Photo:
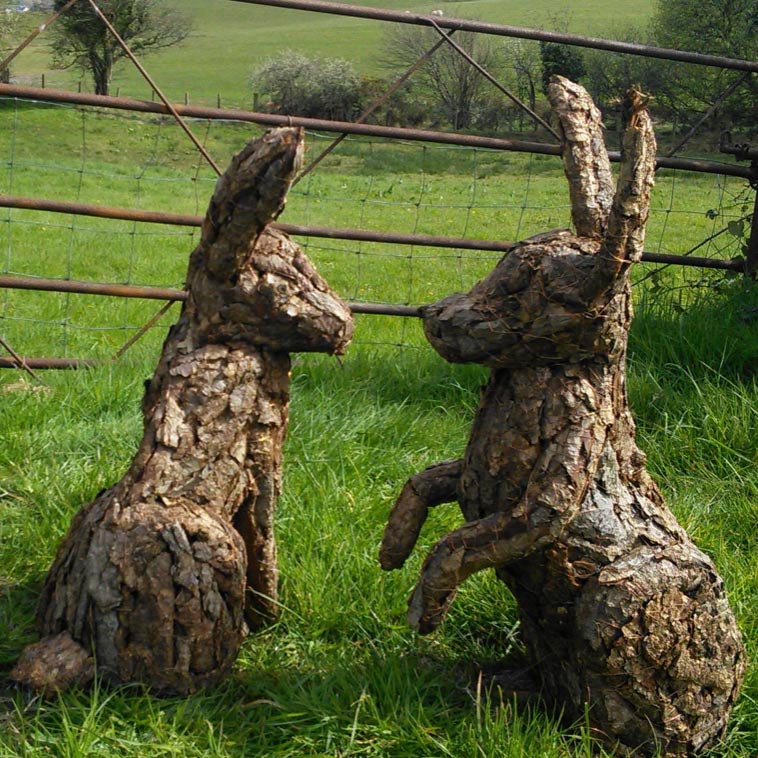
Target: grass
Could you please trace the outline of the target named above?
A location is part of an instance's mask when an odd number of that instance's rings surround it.
[[[385,25],[375,21],[262,6],[229,0],[182,0],[178,5],[195,19],[194,32],[182,45],[148,56],[143,63],[172,101],[180,102],[187,93],[194,104],[215,104],[220,94],[225,105],[248,106],[253,98],[248,79],[256,65],[290,47],[306,54],[329,57],[335,54],[355,62],[360,72],[372,75],[382,73],[380,61]],[[422,13],[441,7],[447,16],[485,19],[490,22],[529,27],[554,28],[556,15],[569,25],[571,31],[608,37],[632,24],[639,24],[653,13],[655,0],[632,0],[622,3],[611,0],[580,0],[555,6],[547,3],[537,4],[528,0],[466,0],[462,2],[408,2],[404,0],[374,0],[356,4]],[[43,73],[48,87],[76,88],[81,75],[78,71],[52,70],[44,33],[14,62],[13,75],[25,84],[39,84]],[[127,62],[118,65],[113,84],[123,95],[150,99],[150,90],[137,71]],[[85,88],[92,86],[85,78]]]
[[[465,443],[484,373],[479,367],[447,366],[425,348],[416,322],[358,316],[356,345],[343,362],[303,355],[295,363],[291,428],[285,454],[287,478],[276,521],[281,550],[283,614],[277,626],[247,640],[232,676],[216,690],[184,699],[155,700],[136,686],[70,693],[50,703],[29,700],[6,688],[0,756],[54,755],[489,756],[600,756],[587,724],[565,725],[557,716],[504,703],[477,673],[520,660],[515,609],[506,591],[490,576],[476,576],[464,587],[445,626],[431,638],[417,638],[404,624],[405,601],[423,556],[440,535],[460,522],[455,507],[434,511],[407,568],[387,575],[379,571],[375,557],[387,509],[407,476],[431,462],[458,455]],[[646,284],[638,292],[638,314],[632,334],[629,386],[641,443],[674,511],[696,540],[714,558],[728,586],[753,664],[726,740],[712,756],[748,758],[758,750],[755,667],[758,586],[754,530],[758,489],[756,291],[751,285],[714,279],[711,292],[682,309]],[[0,643],[0,671],[8,670],[22,645],[34,638],[31,623],[36,594],[57,543],[78,507],[121,476],[139,439],[142,381],[153,369],[162,331],[155,331],[117,364],[84,372],[45,374],[45,388],[9,371],[0,375],[0,567],[0,625],[6,632]],[[90,326],[108,319],[89,298],[70,298],[68,316]],[[377,260],[376,271],[363,272],[384,294],[394,295],[392,261]],[[99,251],[75,242],[76,264],[98,273]],[[461,272],[448,270],[432,282],[434,297],[458,286]],[[41,324],[37,334],[17,333],[27,346],[49,349],[50,325]],[[337,280],[345,263],[317,249],[321,267]],[[14,238],[14,260],[35,263],[35,248]],[[31,300],[36,309],[52,308],[49,295]],[[460,181],[461,176],[438,174],[431,181]],[[161,257],[152,276],[168,275]]]
[[[419,639],[404,624],[405,600],[426,549],[460,520],[454,507],[437,509],[424,529],[417,552],[404,570],[384,575],[374,559],[388,507],[407,475],[433,461],[461,453],[484,374],[478,367],[448,367],[428,351],[362,347],[342,362],[311,356],[298,358],[293,378],[292,422],[286,450],[286,479],[277,522],[281,556],[283,614],[277,626],[247,640],[232,676],[215,690],[184,699],[156,700],[136,687],[70,693],[50,703],[30,701],[6,689],[0,755],[157,755],[588,756],[596,754],[586,724],[566,725],[538,710],[519,710],[476,679],[495,662],[520,661],[514,607],[505,590],[490,576],[476,576],[465,586],[441,632]],[[746,350],[739,320],[756,302],[749,299],[730,313],[727,299],[720,301],[724,333],[702,343],[699,314],[650,323],[644,313],[638,320],[630,363],[630,388],[643,446],[675,512],[723,573],[753,661],[756,657],[758,580],[755,570],[756,427],[755,351],[748,363],[723,358]],[[22,644],[33,638],[30,623],[35,595],[56,544],[80,504],[120,476],[139,437],[138,402],[155,355],[145,345],[119,365],[80,373],[45,374],[47,390],[4,373],[0,419],[4,442],[0,459],[0,563],[1,667],[8,669]],[[754,665],[725,743],[713,756],[754,756],[758,724]],[[699,346],[697,363],[689,359],[693,341]],[[668,340],[650,338],[665,325]]]
[[[428,349],[416,321],[359,315],[354,346],[343,360],[299,355],[293,370],[291,427],[285,451],[285,484],[277,515],[283,613],[276,626],[247,639],[233,673],[220,687],[188,698],[158,700],[135,686],[68,693],[50,702],[31,700],[0,678],[0,756],[453,756],[573,758],[601,755],[587,722],[564,724],[557,714],[515,706],[490,686],[488,671],[521,661],[514,602],[492,575],[477,575],[467,582],[439,633],[419,639],[405,624],[405,603],[426,551],[461,519],[455,507],[435,509],[406,568],[388,575],[379,571],[376,556],[387,510],[408,475],[437,460],[458,456],[464,447],[485,372],[478,366],[447,366]],[[649,466],[680,521],[719,566],[745,638],[751,667],[724,742],[710,758],[749,758],[758,754],[758,573],[755,529],[758,513],[758,294],[753,284],[668,268],[635,288],[637,312],[630,343],[629,392]],[[34,639],[32,621],[37,594],[58,543],[78,508],[122,475],[141,436],[140,397],[175,309],[119,362],[76,373],[48,372],[39,385],[20,372],[0,372],[0,675],[7,673],[23,645]],[[291,194],[284,222],[516,240],[568,222],[565,181],[554,158],[350,139]],[[90,110],[5,103],[0,107],[0,192],[180,213],[202,213],[215,180],[177,128],[164,119],[132,118]],[[145,63],[175,100],[190,90],[192,101],[248,102],[247,76],[255,62],[292,43],[308,53],[337,51],[375,72],[379,25],[218,0],[186,0],[198,20],[195,35],[182,47],[148,58]],[[7,210],[0,218],[0,273],[180,287],[194,236],[193,230]],[[319,269],[341,293],[353,300],[423,303],[467,287],[492,267],[496,255],[318,240],[301,240]],[[1,290],[2,336],[26,355],[110,356],[159,306],[151,302]],[[647,250],[683,253],[744,212],[744,184],[705,176],[660,171],[654,193]],[[571,31],[606,35],[652,10],[653,1],[623,3],[584,0],[571,4]],[[518,0],[476,0],[443,4],[444,13],[528,26],[547,25],[547,6]],[[249,126],[192,123],[219,165],[255,131]],[[21,55],[13,72],[32,79],[47,69],[47,53],[37,44]],[[125,95],[147,96],[137,77],[122,66],[115,81]],[[725,234],[697,254],[732,256],[737,244]],[[77,77],[48,71],[48,86],[70,86]],[[375,6],[428,11],[431,7],[388,0]],[[327,142],[323,135],[309,134],[311,155]],[[639,281],[652,270],[639,266]]]

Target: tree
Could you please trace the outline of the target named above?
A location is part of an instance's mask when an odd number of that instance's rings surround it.
[[[67,11],[53,27],[56,35],[52,45],[54,66],[58,68],[77,67],[92,74],[96,94],[107,95],[109,91],[114,65],[126,55],[118,42],[87,2],[79,2]],[[98,7],[135,54],[143,54],[171,46],[185,39],[191,30],[192,23],[190,17],[174,8],[156,0],[99,0]],[[66,4],[66,0],[55,0],[55,7],[58,11]]]
[[[249,81],[254,91],[265,93],[270,99],[268,109],[274,112],[316,118],[339,120],[349,120],[357,115],[362,97],[362,82],[353,65],[348,61],[336,58],[324,59],[309,57],[292,50],[288,50],[264,62],[253,73]]]
[[[660,46],[749,60],[758,58],[758,4],[752,0],[659,0],[652,27],[656,42]],[[694,121],[700,113],[708,108],[723,90],[739,76],[739,72],[709,67],[679,64],[666,67],[670,86],[662,93],[656,93],[657,99],[672,109],[682,124]],[[753,125],[758,117],[758,83],[755,76],[748,78],[722,105],[721,110],[730,126],[737,124]]]
[[[532,110],[536,108],[537,84],[541,75],[541,57],[537,54],[534,43],[526,40],[513,39],[508,46],[509,58],[514,70],[518,96],[527,103]]]
[[[434,53],[414,76],[422,89],[454,129],[467,129],[474,123],[477,108],[482,106],[490,93],[492,86],[472,64],[446,43]],[[389,69],[401,70],[410,66],[432,47],[440,36],[433,30],[397,25],[389,31],[384,48],[383,62]],[[452,39],[481,65],[492,73],[498,66],[500,57],[497,49],[487,36],[470,32],[457,31]]]
[[[695,50],[702,53],[726,55],[751,61],[758,53],[758,6],[754,0],[664,0],[659,0],[653,23],[653,27],[659,43],[672,47],[676,46],[680,49]]]
[[[562,76],[577,81],[586,74],[582,53],[574,47],[543,40],[539,42],[540,57],[542,62],[542,91],[547,94],[551,77],[555,75]],[[547,22],[548,27],[558,32],[568,33],[572,20],[570,14],[554,12],[548,13]]]
[[[580,80],[586,73],[582,55],[574,48],[569,46],[547,41],[540,41],[540,54],[542,62],[542,79],[543,91],[547,94],[547,88],[552,76],[557,75],[563,76],[573,80]]]
[[[606,126],[611,127],[610,115],[605,112],[617,104],[619,93],[625,91],[635,84],[646,92],[655,93],[657,116],[668,115],[662,110],[661,101],[662,94],[671,89],[666,76],[666,69],[659,59],[623,54],[602,50],[587,49],[584,53],[584,63],[586,70],[584,84],[604,112]],[[638,27],[630,27],[614,36],[616,40],[633,43],[654,44],[650,37],[649,29]]]

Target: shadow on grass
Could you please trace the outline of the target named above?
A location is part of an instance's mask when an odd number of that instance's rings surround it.
[[[22,582],[12,582],[8,579],[0,579],[0,628],[2,632],[0,639],[0,701],[12,686],[7,678],[23,647],[38,638],[34,626],[34,616],[44,575],[44,573]]]
[[[560,728],[547,717],[536,715],[533,703],[523,708],[499,688],[503,673],[492,665],[454,664],[427,654],[408,651],[390,654],[375,650],[318,650],[318,642],[275,638],[270,634],[251,640],[247,648],[269,646],[269,650],[239,664],[226,683],[210,691],[183,698],[155,698],[138,685],[109,687],[97,682],[90,691],[70,691],[50,701],[31,700],[19,691],[1,693],[6,709],[6,748],[15,747],[19,754],[51,744],[74,743],[79,754],[86,755],[88,749],[115,750],[122,754],[139,754],[139,750],[182,749],[185,755],[460,755],[480,744],[482,730],[496,726],[506,708],[510,727],[515,721],[527,725],[523,730],[547,732]],[[507,734],[493,734],[494,741],[507,741]]]

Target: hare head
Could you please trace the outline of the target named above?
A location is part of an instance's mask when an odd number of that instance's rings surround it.
[[[610,295],[605,277],[598,277],[599,241],[578,236],[568,231],[555,231],[524,241],[504,256],[490,275],[475,285],[468,293],[452,295],[424,308],[422,312],[426,336],[434,348],[447,360],[453,362],[477,362],[494,369],[549,365],[613,353],[616,331],[606,315]]]
[[[188,275],[188,287],[193,303],[202,303],[202,311],[196,306],[198,324],[208,342],[233,342],[246,343],[280,352],[313,351],[341,354],[352,337],[352,317],[348,307],[317,272],[297,243],[270,225],[284,208],[287,193],[302,162],[304,132],[299,128],[273,129],[259,139],[250,142],[233,160],[230,170],[219,179],[204,223],[201,243],[193,254]]]
[[[630,264],[641,257],[656,148],[652,129],[638,128],[641,120],[650,120],[638,90],[629,90],[625,101],[630,109],[639,109],[625,133],[622,154],[636,154],[646,170],[637,170],[637,165],[624,160],[614,196],[609,161],[600,129],[599,113],[584,89],[561,77],[554,77],[548,91],[554,110],[561,112],[561,127],[565,139],[564,162],[571,196],[572,218],[576,233],[560,229],[525,240],[504,256],[490,275],[465,294],[452,295],[422,310],[426,335],[435,349],[450,362],[478,362],[495,369],[574,362],[601,356],[615,361],[623,352],[627,336],[620,315],[630,308],[628,277]],[[608,307],[615,298],[624,298],[625,308]]]

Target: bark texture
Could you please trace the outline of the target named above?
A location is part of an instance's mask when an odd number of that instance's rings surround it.
[[[257,627],[277,614],[277,564],[273,525],[275,505],[281,488],[282,449],[288,420],[290,351],[344,352],[353,331],[349,309],[320,277],[298,246],[284,234],[267,227],[283,208],[287,191],[301,162],[303,137],[301,129],[277,129],[248,144],[217,183],[204,223],[200,243],[191,256],[187,276],[188,300],[164,343],[162,355],[143,399],[144,436],[126,475],[77,514],[47,576],[37,611],[37,625],[42,641],[24,650],[12,677],[40,689],[58,689],[87,680],[95,665],[105,678],[121,682],[142,681],[159,693],[187,693],[219,681],[233,663],[248,626]],[[71,664],[72,645],[80,650],[79,664]]]
[[[628,272],[641,255],[655,164],[655,138],[643,95],[634,89],[627,93],[628,126],[623,137],[623,158],[616,192],[611,201],[607,155],[600,131],[600,115],[585,90],[561,77],[554,77],[548,95],[565,137],[564,162],[571,189],[573,220],[579,234],[557,230],[526,240],[468,293],[450,296],[423,310],[425,332],[433,347],[449,362],[480,362],[493,370],[481,398],[464,458],[435,465],[408,480],[390,516],[379,557],[384,569],[400,568],[412,549],[430,506],[457,500],[467,523],[440,540],[427,558],[409,605],[409,622],[423,634],[433,631],[443,619],[459,585],[474,572],[493,567],[518,600],[523,639],[542,684],[544,697],[560,705],[569,718],[581,718],[587,704],[593,726],[622,752],[681,756],[697,753],[722,735],[745,669],[742,641],[722,583],[711,561],[691,541],[666,506],[638,448],[625,388],[625,352],[632,313]]]

